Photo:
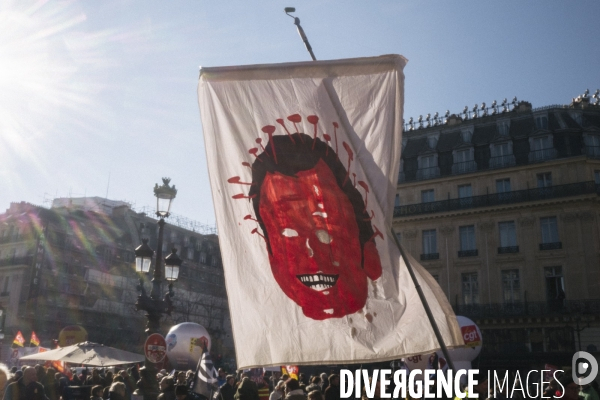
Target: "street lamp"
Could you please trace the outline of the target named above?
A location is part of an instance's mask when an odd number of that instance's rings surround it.
[[[164,269],[162,264],[163,258],[162,253],[165,218],[170,215],[171,204],[177,193],[175,186],[169,186],[170,178],[162,178],[163,185],[155,184],[154,193],[157,199],[157,207],[156,214],[159,218],[158,225],[158,238],[155,264],[153,274],[151,294],[147,295],[141,277],[138,287],[140,293],[135,304],[137,311],[142,310],[146,312],[147,321],[146,332],[148,336],[158,332],[160,327],[160,318],[165,313],[170,315],[173,308],[171,299],[174,294],[172,285],[177,279],[182,260],[177,256],[175,248],[165,259]],[[143,239],[142,244],[135,249],[135,268],[138,273],[149,273],[152,259],[154,252],[148,244],[148,239]],[[144,398],[155,398],[158,393],[158,384],[156,380],[155,365],[146,359],[145,364],[145,374],[149,378],[144,389]],[[169,290],[161,299],[163,278],[169,281]]]

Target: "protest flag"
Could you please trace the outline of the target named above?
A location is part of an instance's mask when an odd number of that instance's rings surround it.
[[[13,344],[19,346],[19,347],[23,347],[25,342],[25,340],[21,332],[22,331],[18,331],[13,341]]]
[[[230,307],[238,368],[278,365],[334,364],[383,361],[432,352],[440,348],[440,341],[451,347],[463,345],[461,332],[449,302],[436,281],[416,260],[402,254],[391,233],[391,228],[402,144],[403,70],[406,61],[402,56],[390,55],[381,57],[268,65],[206,68],[201,69],[198,91],[204,138]],[[430,307],[426,312],[420,293]],[[405,260],[413,266],[410,273]],[[431,322],[436,323],[437,338]]]
[[[193,392],[202,395],[211,400],[218,387],[217,383],[218,381],[218,373],[213,364],[211,356],[206,347],[204,347],[204,350],[200,358],[196,369],[195,380],[193,387]]]
[[[32,332],[30,342],[30,344],[36,347],[40,345],[40,341],[35,332],[33,330]]]

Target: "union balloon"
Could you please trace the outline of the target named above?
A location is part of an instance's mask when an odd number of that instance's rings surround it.
[[[196,323],[186,322],[173,326],[169,331],[165,337],[167,348],[167,356],[171,364],[172,368],[179,370],[194,370],[205,348],[210,352],[211,344],[211,340],[207,331],[203,326]]]

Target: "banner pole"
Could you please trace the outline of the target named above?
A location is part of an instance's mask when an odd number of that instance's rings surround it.
[[[420,285],[413,270],[409,260],[398,240],[394,229],[392,226],[391,230],[394,241],[405,263],[423,306],[443,354],[451,370],[455,370],[454,366],[436,322]]]
[[[291,7],[287,7],[283,10],[287,15],[294,19],[294,23],[297,27],[298,32],[301,38],[304,43],[306,48],[310,55],[313,61],[316,61],[316,58],[313,52],[312,48],[304,31],[300,24],[300,19],[289,14],[292,12],[295,12],[295,8]]]

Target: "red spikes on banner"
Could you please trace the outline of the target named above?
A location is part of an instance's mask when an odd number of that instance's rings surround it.
[[[276,122],[280,124],[285,130],[287,134],[290,138],[293,144],[295,144],[295,141],[285,125],[284,120],[282,119],[276,119]]]
[[[319,120],[318,116],[314,115],[311,115],[307,117],[307,121],[313,125],[314,129],[313,139],[312,150],[314,150],[316,141],[317,133],[317,125]]]
[[[239,176],[235,176],[228,179],[227,182],[233,184],[237,184],[253,186],[254,184],[255,183],[242,182],[240,177]]]
[[[267,134],[269,138],[269,142],[271,143],[271,147],[273,154],[274,159],[276,164],[277,164],[277,158],[276,154],[275,145],[273,141],[272,142],[272,137],[275,130],[275,126],[269,125],[267,125],[262,128],[262,132],[267,133]]]
[[[353,153],[348,144],[344,141],[343,142],[343,146],[347,152],[348,154],[348,165],[345,179],[344,180],[342,185],[343,187],[346,183],[348,179],[350,171],[351,163],[353,160]]]
[[[257,196],[255,195],[257,194],[251,195],[249,196],[242,193],[231,196],[234,199],[245,199],[243,198],[251,199]]]

